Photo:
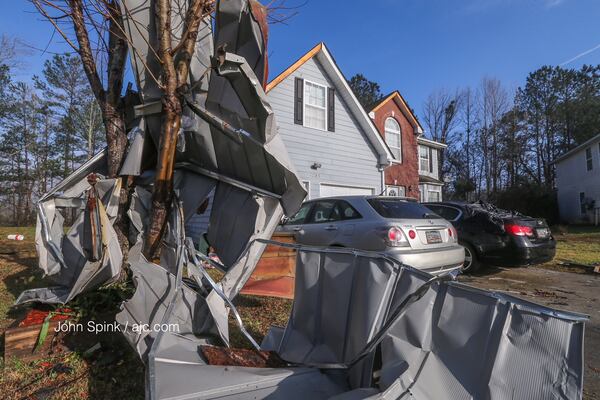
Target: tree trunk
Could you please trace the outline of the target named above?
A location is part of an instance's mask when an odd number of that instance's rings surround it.
[[[171,26],[171,5],[169,0],[158,0],[156,4],[157,21],[159,36],[159,53],[163,67],[163,86],[164,94],[162,99],[163,113],[159,149],[152,200],[151,222],[144,242],[144,255],[151,260],[157,253],[161,235],[162,236],[172,201],[172,193],[174,161],[176,150],[177,135],[181,125],[181,104],[177,94],[177,74],[172,53]]]

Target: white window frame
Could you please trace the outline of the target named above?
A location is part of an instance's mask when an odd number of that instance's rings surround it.
[[[315,82],[305,79],[303,87],[303,126],[307,128],[319,130],[324,131],[328,131],[328,86]],[[308,120],[306,110],[308,100],[307,91],[307,84],[316,86],[324,88],[324,95],[325,105],[323,110],[325,118],[324,119],[324,126],[323,128],[308,126],[306,124]],[[320,106],[313,105],[307,106],[321,109]]]
[[[428,147],[423,145],[419,145],[418,147],[419,155],[419,171],[422,172],[431,172],[430,169],[430,152]],[[427,167],[426,169],[422,169],[422,163],[423,159],[427,161]],[[421,153],[421,149],[426,149],[426,155],[424,158]]]
[[[593,169],[593,152],[591,147],[585,149],[586,167],[587,171],[592,171]]]
[[[441,192],[440,190],[436,190],[428,189],[427,192],[427,202],[437,202],[441,201]],[[431,194],[433,193],[437,194],[437,200],[431,200],[430,198],[430,194]]]
[[[310,188],[310,181],[302,181],[302,184],[304,188],[307,192],[307,196],[305,200],[309,200],[311,199]]]
[[[397,190],[395,191],[399,194],[394,197],[406,197],[406,187],[401,185],[386,185],[386,193],[389,197],[390,196],[389,191],[392,190]],[[402,191],[402,195],[401,193]]]
[[[394,161],[398,163],[402,163],[402,131],[401,127],[399,123],[396,119],[392,117],[388,117],[384,122],[384,131],[385,139],[386,143],[392,152],[392,154],[397,158]],[[388,133],[393,135],[397,135],[398,139],[399,147],[391,146],[388,141]],[[398,128],[398,131],[388,131],[387,127],[387,123],[389,120],[393,121]],[[399,154],[397,154],[392,150],[397,150]]]

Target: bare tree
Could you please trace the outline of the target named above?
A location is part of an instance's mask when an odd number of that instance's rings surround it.
[[[461,97],[459,92],[452,94],[443,89],[435,92],[429,95],[423,107],[424,122],[427,130],[433,140],[446,144],[451,146],[457,138],[454,130],[457,126],[459,113],[461,105]],[[445,150],[441,150],[439,166],[440,170],[440,175],[443,176],[450,170],[445,156]]]
[[[500,122],[504,114],[508,111],[510,103],[507,91],[504,88],[499,80],[485,77],[481,82],[479,99],[480,103],[479,108],[482,127],[481,143],[484,157],[484,165],[486,181],[486,191],[489,195],[490,191],[496,193],[499,186],[499,154],[498,150]]]
[[[20,40],[13,37],[8,36],[4,34],[0,34],[0,65],[5,65],[11,69],[21,64],[20,57],[25,53],[23,44]]]
[[[464,128],[464,149],[466,161],[465,163],[466,169],[465,173],[467,181],[471,181],[472,177],[474,140],[476,133],[478,121],[477,119],[476,110],[477,96],[469,86],[461,93],[462,102],[462,106],[459,118],[460,122]]]

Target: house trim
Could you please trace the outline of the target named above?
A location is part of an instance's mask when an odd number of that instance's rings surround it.
[[[418,144],[431,147],[438,149],[446,149],[448,146],[445,144],[428,139],[425,138],[421,136],[417,139]]]
[[[267,93],[278,85],[298,69],[310,59],[316,58],[328,75],[337,91],[340,100],[345,102],[351,112],[356,118],[358,124],[363,130],[378,156],[378,167],[385,167],[389,166],[394,158],[390,150],[373,123],[349,86],[346,79],[324,43],[320,43],[303,56],[268,84],[266,91]]]
[[[421,125],[416,116],[405,100],[402,96],[399,91],[396,90],[386,97],[376,105],[370,112],[374,114],[389,101],[394,100],[397,104],[403,114],[409,121],[413,127],[414,134],[424,134],[424,130]]]
[[[266,85],[266,93],[267,93],[279,84],[309,60],[322,50],[323,44],[324,43],[320,43],[317,45],[304,55],[293,64],[289,67],[283,72]]]

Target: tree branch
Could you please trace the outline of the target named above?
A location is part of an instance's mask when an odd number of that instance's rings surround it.
[[[68,0],[71,10],[74,29],[78,42],[80,46],[78,52],[82,60],[84,70],[89,81],[93,92],[101,107],[105,107],[106,93],[103,87],[102,82],[98,73],[95,60],[93,55],[87,30],[85,24],[85,20],[83,10],[83,5],[82,0]]]

